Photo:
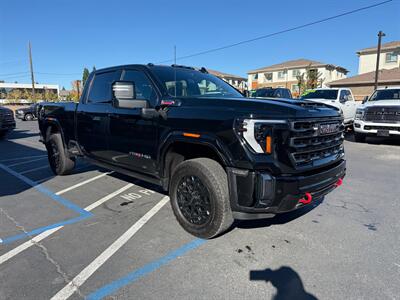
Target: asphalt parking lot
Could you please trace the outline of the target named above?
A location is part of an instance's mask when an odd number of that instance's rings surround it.
[[[321,201],[298,211],[266,220],[239,222],[227,233],[218,238],[207,241],[197,239],[186,233],[176,222],[168,202],[168,197],[156,187],[79,161],[76,171],[70,176],[54,177],[49,169],[44,146],[38,142],[37,122],[17,122],[17,128],[7,140],[0,143],[0,299],[102,299],[272,299],[366,299],[400,299],[400,142],[372,140],[364,144],[354,143],[349,135],[345,144],[348,168],[344,184]]]

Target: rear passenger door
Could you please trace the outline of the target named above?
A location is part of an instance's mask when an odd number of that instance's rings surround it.
[[[84,99],[82,99],[78,107],[76,115],[77,133],[76,132],[78,143],[87,156],[97,159],[104,160],[108,160],[108,137],[109,133],[108,129],[109,121],[109,116],[112,100],[112,91],[111,86],[114,81],[119,80],[122,71],[111,70],[113,71],[97,72],[90,83],[89,90]]]
[[[349,90],[342,89],[339,96],[340,106],[343,112],[344,119],[345,123],[347,123],[353,121],[355,116],[356,105],[354,100]]]
[[[110,112],[109,125],[110,136],[109,147],[111,162],[116,165],[135,171],[152,175],[156,175],[158,140],[158,118],[144,119],[141,114],[141,108],[120,108],[112,107]],[[147,100],[149,108],[154,108],[158,103],[158,94],[155,87],[151,79],[143,70],[128,68],[123,71],[121,80],[135,83],[136,100]]]

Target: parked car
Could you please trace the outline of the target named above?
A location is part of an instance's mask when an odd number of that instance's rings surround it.
[[[30,106],[25,108],[21,108],[17,110],[16,111],[16,118],[26,121],[31,121],[37,118],[37,112],[38,104],[34,104]]]
[[[14,117],[13,111],[10,109],[3,107],[0,106],[0,139],[3,138],[16,127],[16,123]]]
[[[347,88],[316,88],[318,89],[307,90],[301,97],[301,99],[306,100],[314,101],[322,103],[336,107],[342,112],[345,126],[348,127],[352,126],[354,120],[357,107],[359,104],[355,101],[351,90]]]
[[[79,103],[46,103],[39,106],[39,124],[41,139],[46,146],[50,165],[55,174],[64,175],[72,172],[77,157],[82,156],[96,164],[161,186],[164,190],[169,192],[172,209],[178,221],[187,232],[202,238],[211,238],[227,230],[235,219],[255,219],[268,217],[302,207],[330,192],[342,183],[346,168],[343,145],[343,119],[337,110],[323,104],[285,99],[268,100],[245,98],[236,90],[222,80],[210,74],[203,68],[199,70],[183,66],[158,66],[151,64],[118,66],[95,71],[89,76]]]
[[[391,87],[389,88],[381,88],[376,90],[369,98],[367,97],[363,102],[362,106],[357,109],[354,125],[355,139],[358,142],[364,142],[367,136],[390,137],[395,137],[400,138],[400,87]]]
[[[261,88],[256,90],[252,93],[251,97],[256,98],[283,98],[292,99],[292,95],[290,90],[286,88]]]

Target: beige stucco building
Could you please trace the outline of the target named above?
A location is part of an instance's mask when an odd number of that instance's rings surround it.
[[[392,69],[400,67],[400,58],[399,60],[400,52],[400,41],[387,42],[389,43],[382,44],[381,48],[380,61],[379,69]],[[374,72],[376,70],[377,52],[377,47],[371,47],[369,48],[362,49],[357,52],[357,54],[359,57],[359,63],[358,74],[362,74],[370,72]]]
[[[345,78],[348,72],[345,68],[331,64],[328,64],[312,60],[304,59],[297,59],[249,71],[248,72],[248,85],[249,89],[255,89],[263,87],[273,87],[271,88],[282,87],[289,88],[294,95],[298,92],[297,77],[302,74],[306,74],[306,69],[310,68],[321,74],[322,83],[322,87],[326,87],[329,82]]]

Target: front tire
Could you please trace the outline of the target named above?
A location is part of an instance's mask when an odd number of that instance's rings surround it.
[[[28,113],[28,114],[25,115],[24,118],[25,121],[32,121],[34,119],[33,115]]]
[[[229,195],[227,175],[225,171],[220,164],[213,160],[206,158],[198,158],[184,161],[177,166],[172,175],[170,187],[170,191],[171,205],[176,218],[182,227],[191,234],[197,237],[207,239],[212,238],[226,231],[232,225],[233,221],[232,213],[229,200]]]
[[[364,143],[366,139],[366,135],[361,133],[354,132],[354,137],[356,142],[360,143]]]
[[[66,153],[63,144],[61,136],[59,133],[53,133],[49,138],[46,144],[48,154],[48,158],[50,166],[52,170],[55,175],[66,175],[71,173],[75,166],[75,159],[70,158]]]

